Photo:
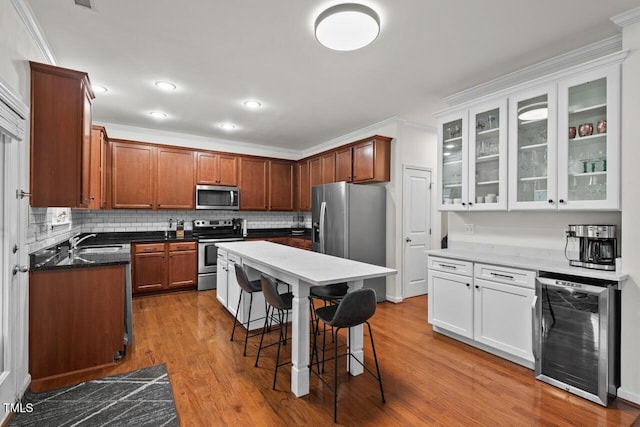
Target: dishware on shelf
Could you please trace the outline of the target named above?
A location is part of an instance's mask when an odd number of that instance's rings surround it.
[[[444,200],[444,204],[452,204],[453,202],[453,200],[449,198],[445,198]]]
[[[578,132],[579,136],[582,137],[589,136],[593,134],[593,124],[591,123],[584,123],[579,125]]]
[[[485,198],[486,203],[495,203],[496,201],[496,194],[490,193],[491,194],[487,194]]]
[[[484,203],[485,199],[483,196],[477,196],[476,199],[476,203]]]
[[[488,127],[489,129],[493,129],[495,127],[496,123],[496,117],[493,115],[489,115],[487,119]]]
[[[462,199],[460,198],[454,198],[453,201],[454,204],[460,204],[462,203]]]
[[[574,126],[570,127],[569,128],[569,139],[574,139],[576,136],[576,127],[572,127]]]
[[[601,120],[597,122],[596,129],[598,134],[606,133],[607,129],[607,121],[605,120]]]

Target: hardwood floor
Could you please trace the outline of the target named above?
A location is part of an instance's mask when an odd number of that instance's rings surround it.
[[[532,371],[433,332],[426,320],[427,300],[425,296],[409,299],[400,304],[380,303],[371,321],[387,403],[381,403],[377,381],[367,374],[349,378],[343,365],[339,369],[338,423],[343,425],[408,426],[438,425],[449,426],[543,425],[626,426],[639,422],[640,408],[615,400],[607,409],[534,379]],[[312,375],[310,395],[298,399],[289,391],[290,367],[280,368],[276,392],[271,389],[275,359],[275,346],[262,351],[259,368],[254,367],[258,338],[250,338],[246,357],[242,356],[243,340],[229,341],[233,318],[216,300],[215,291],[193,292],[145,297],[134,299],[134,345],[129,348],[126,357],[118,365],[90,375],[94,378],[163,363],[167,364],[181,426],[270,426],[333,425],[332,393]],[[366,363],[373,368],[369,338],[364,336]],[[290,358],[286,346],[284,357]]]

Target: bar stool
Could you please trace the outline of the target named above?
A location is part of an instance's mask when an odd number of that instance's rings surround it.
[[[265,318],[265,322],[263,327],[255,365],[257,368],[260,355],[262,349],[277,344],[275,343],[263,346],[265,332],[268,328],[269,318],[273,319],[274,311],[278,312],[277,322],[280,324],[277,345],[276,361],[274,373],[273,388],[275,390],[278,368],[291,362],[280,363],[279,359],[281,346],[283,342],[286,344],[287,335],[288,311],[292,309],[293,293],[287,292],[282,294],[278,293],[276,283],[268,276],[262,275],[260,280],[263,294],[267,303],[267,313]]]
[[[334,422],[337,423],[337,398],[338,338],[340,329],[347,328],[349,338],[350,334],[350,328],[366,323],[369,331],[376,369],[376,374],[353,356],[349,348],[346,353],[341,355],[348,357],[348,365],[350,370],[352,359],[361,364],[365,370],[378,380],[380,389],[382,402],[385,403],[385,399],[383,389],[371,327],[368,320],[372,317],[375,312],[377,303],[374,289],[363,288],[365,289],[359,289],[345,295],[338,305],[330,305],[326,307],[321,307],[315,310],[317,318],[327,325],[336,328],[334,351],[334,378],[333,387],[317,374],[321,381],[331,389],[334,395]],[[317,351],[314,335],[314,352]]]
[[[348,293],[348,284],[344,282],[325,286],[315,286],[310,288],[310,293],[309,297],[310,305],[310,315],[312,327],[312,333],[315,335],[319,334],[317,319],[315,317],[315,309],[314,300],[322,301],[325,307],[330,304],[338,304],[343,297]],[[326,335],[326,327],[323,327],[322,362],[322,372],[324,372],[325,351]],[[332,327],[331,331],[332,337],[332,343],[334,340],[334,332]],[[313,358],[311,360],[313,363]]]
[[[237,282],[241,289],[235,317],[230,341],[233,341],[236,325],[239,323],[246,328],[244,344],[243,356],[246,356],[247,343],[249,335],[249,330],[251,318],[251,313],[253,298],[253,293],[262,291],[260,280],[250,281],[249,280],[243,268],[238,264],[234,262],[234,266]],[[244,323],[238,322],[238,315],[242,299],[244,293],[248,293],[250,298],[248,318],[246,324]],[[258,336],[255,334],[251,336]]]

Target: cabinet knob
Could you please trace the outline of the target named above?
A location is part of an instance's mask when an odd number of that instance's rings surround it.
[[[466,203],[464,202],[462,202],[462,206],[466,206]]]
[[[468,203],[470,207],[471,206],[474,204],[471,202]]]
[[[549,199],[548,202],[548,203],[552,204],[553,203],[553,199]]]
[[[475,285],[475,288],[478,289],[479,289],[479,285]]]
[[[470,284],[468,283],[465,285],[468,287],[470,287]]]
[[[560,199],[559,202],[560,203],[562,204],[565,203],[564,199]]]

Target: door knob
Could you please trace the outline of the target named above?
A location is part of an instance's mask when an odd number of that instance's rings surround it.
[[[23,266],[15,265],[14,266],[12,272],[13,275],[15,275],[19,272],[20,272],[24,273],[29,271],[29,267],[27,266],[21,265]]]
[[[413,240],[411,238],[407,237],[406,236],[406,240],[405,238],[406,242],[410,242]]]

